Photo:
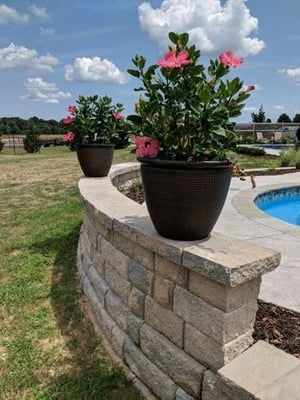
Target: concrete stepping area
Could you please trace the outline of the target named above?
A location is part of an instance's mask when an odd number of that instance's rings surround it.
[[[216,231],[247,242],[258,244],[267,248],[273,249],[281,253],[281,262],[279,267],[274,271],[263,276],[261,289],[259,297],[260,299],[295,311],[300,312],[300,227],[286,223],[280,220],[267,215],[256,207],[253,200],[259,193],[278,188],[296,186],[300,186],[300,173],[296,172],[287,174],[268,176],[255,176],[256,188],[253,189],[248,176],[244,182],[237,178],[233,178],[224,209],[214,229]]]

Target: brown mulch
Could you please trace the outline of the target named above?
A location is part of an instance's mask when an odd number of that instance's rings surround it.
[[[259,340],[263,340],[292,355],[300,359],[300,314],[288,309],[269,303],[258,300],[258,311],[257,311],[253,337],[255,342]]]
[[[254,341],[263,340],[292,355],[300,359],[300,313],[269,303],[259,300],[258,301],[258,309],[255,322],[253,335]],[[136,191],[136,190],[129,188],[123,193],[128,197],[142,205],[144,199],[143,190]]]

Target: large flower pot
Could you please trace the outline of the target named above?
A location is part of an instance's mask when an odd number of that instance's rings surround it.
[[[145,200],[150,216],[155,228],[160,235],[167,238],[178,240],[198,240],[207,237],[212,230],[221,212],[229,189],[231,178],[231,173],[228,162],[207,162],[195,163],[176,161],[170,161],[150,159],[141,159],[141,175],[145,196]]]
[[[108,144],[82,144],[77,146],[76,150],[79,163],[83,172],[85,176],[92,177],[99,177],[106,176],[108,173],[112,164],[113,157],[114,151],[114,145]]]

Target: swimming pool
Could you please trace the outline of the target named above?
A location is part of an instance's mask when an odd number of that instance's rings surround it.
[[[279,219],[294,225],[300,226],[300,186],[294,186],[292,187],[284,188],[270,191],[259,194],[254,200],[254,202],[259,209],[272,216]]]
[[[295,145],[293,144],[256,144],[255,147],[258,147],[267,149],[284,150],[289,150],[295,148]]]

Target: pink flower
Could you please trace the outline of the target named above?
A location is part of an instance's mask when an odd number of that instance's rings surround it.
[[[253,90],[255,90],[256,86],[255,88],[255,85],[247,85],[249,86],[245,86],[243,89],[244,92],[247,93]]]
[[[148,137],[136,137],[135,139],[136,151],[136,156],[139,158],[156,158],[158,154],[160,145],[157,139],[155,139]]]
[[[72,114],[77,110],[77,107],[74,105],[70,105],[67,110],[69,112]]]
[[[176,51],[174,50],[170,50],[164,55],[164,60],[160,60],[158,61],[158,65],[163,68],[178,68],[192,63],[192,60],[188,60],[189,54],[187,50],[183,50],[179,52],[177,56],[176,55]]]
[[[67,125],[67,124],[71,124],[73,121],[75,119],[70,116],[68,116],[63,119],[63,123]]]
[[[75,134],[72,132],[67,132],[69,133],[65,134],[63,139],[65,140],[63,141],[69,142],[73,141],[75,137]]]
[[[114,118],[117,120],[121,120],[123,117],[120,113],[116,112],[114,113],[113,114]]]
[[[222,64],[226,66],[231,66],[235,68],[236,67],[242,64],[244,60],[243,57],[239,58],[234,58],[233,53],[232,51],[228,51],[221,54],[220,53],[219,59]]]

